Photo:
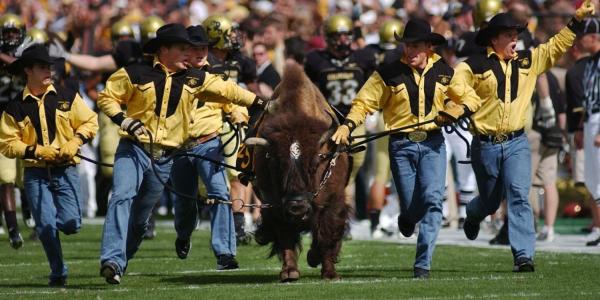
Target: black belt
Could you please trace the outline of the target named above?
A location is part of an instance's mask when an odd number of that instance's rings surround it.
[[[524,128],[519,130],[507,133],[500,133],[493,135],[477,135],[478,139],[482,141],[487,142],[491,142],[495,144],[497,144],[505,142],[511,140],[520,136],[525,133],[524,132]]]
[[[442,133],[440,129],[434,129],[436,130],[426,131],[422,131],[404,132],[395,133],[390,135],[392,138],[399,139],[404,139],[406,138],[413,142],[422,142],[428,140],[432,138],[437,137],[442,135]]]

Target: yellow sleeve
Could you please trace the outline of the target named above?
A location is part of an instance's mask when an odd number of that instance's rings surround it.
[[[568,27],[565,27],[545,43],[540,45],[532,50],[532,68],[537,75],[544,73],[553,66],[556,62],[572,45],[576,36],[575,32]]]
[[[25,155],[26,149],[28,145],[22,141],[22,135],[19,127],[14,117],[4,112],[0,120],[0,153],[5,156],[9,158],[23,158]]]
[[[84,143],[94,138],[99,128],[97,114],[90,109],[85,103],[78,93],[76,95],[71,109],[72,111],[72,118],[71,122],[77,134],[84,138]]]
[[[113,117],[122,112],[121,105],[127,103],[133,95],[134,87],[125,69],[121,68],[110,76],[106,83],[105,89],[99,94],[97,102],[98,107],[109,117]]]
[[[206,73],[206,77],[204,82],[197,95],[201,99],[205,101],[223,103],[232,103],[244,106],[249,106],[254,102],[256,95],[249,91],[242,88],[234,82],[223,80],[221,76],[213,74]]]
[[[471,69],[467,63],[461,61],[455,68],[454,74],[448,87],[447,94],[451,101],[453,101],[458,104],[463,104],[472,112],[476,112],[481,106],[481,99],[474,90],[475,78]]]
[[[350,111],[346,118],[347,121],[351,121],[357,126],[361,125],[365,120],[366,116],[382,108],[390,95],[389,89],[377,71],[374,71],[359,91],[352,103],[352,106]]]

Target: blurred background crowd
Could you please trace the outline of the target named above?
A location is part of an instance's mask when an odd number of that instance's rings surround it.
[[[527,25],[532,36],[525,48],[545,41],[568,23],[580,1],[559,0],[555,1],[529,0],[490,1],[412,0],[342,0],[338,1],[280,0],[239,1],[217,0],[4,0],[0,4],[0,15],[15,14],[21,22],[26,34],[50,44],[57,42],[71,54],[84,54],[98,57],[112,53],[121,33],[142,42],[151,35],[151,24],[180,23],[186,26],[201,24],[209,16],[222,15],[234,22],[243,45],[240,51],[254,60],[260,73],[266,69],[260,67],[269,62],[280,76],[286,60],[293,60],[302,64],[308,51],[327,47],[327,39],[322,25],[330,15],[343,14],[351,18],[354,23],[352,48],[357,49],[376,44],[382,45],[395,42],[392,34],[384,29],[386,22],[395,19],[404,24],[412,17],[419,17],[428,21],[436,32],[446,37],[449,43],[438,50],[450,65],[455,65],[462,51],[470,46],[463,38],[464,33],[477,30],[478,25],[500,11],[510,11]],[[561,107],[556,113],[566,115],[566,121],[562,129],[565,136],[564,143],[552,158],[559,162],[555,185],[560,196],[551,208],[557,214],[571,217],[588,216],[592,211],[583,182],[582,146],[573,141],[579,125],[573,123],[574,105],[566,92],[565,79],[567,71],[577,60],[586,55],[576,43],[551,71],[557,80],[557,85],[551,87],[554,99]],[[96,166],[84,162],[80,167],[88,199],[84,215],[88,217],[102,216],[105,212],[110,186],[110,170],[102,170]],[[90,71],[94,67],[80,68],[67,64],[66,71],[71,80],[92,107],[99,91],[110,72]],[[365,163],[357,179],[353,220],[368,219],[370,206],[367,204],[374,175],[373,164]],[[456,188],[449,184],[446,219],[449,226],[458,226]],[[533,198],[538,216],[544,217],[544,197],[554,193],[541,183],[535,190]],[[278,76],[258,76],[262,94],[269,97],[278,80]],[[172,214],[168,194],[157,210],[160,215]],[[87,156],[98,157],[97,141],[83,150]],[[590,225],[588,231],[592,231],[591,241],[600,238],[600,230]],[[502,216],[490,221],[490,229],[500,228]],[[373,232],[383,229],[383,235],[389,235],[395,225],[386,229],[373,227]],[[367,153],[367,162],[374,160],[373,150]],[[371,122],[367,130],[376,131],[376,122]],[[389,188],[387,194],[393,199],[393,187]],[[6,26],[0,23],[3,37]],[[130,26],[132,32],[122,29]]]

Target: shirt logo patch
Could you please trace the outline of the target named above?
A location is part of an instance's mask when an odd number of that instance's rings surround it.
[[[451,77],[448,75],[438,75],[438,82],[439,82],[444,85],[445,85],[449,84]]]
[[[187,80],[186,85],[190,86],[191,87],[197,87],[199,84],[199,80],[197,78],[193,77],[187,77]]]
[[[530,62],[528,58],[522,58],[524,59],[520,60],[520,67],[523,68],[528,68],[530,66]]]
[[[69,101],[65,100],[59,100],[58,103],[58,109],[62,111],[68,111],[70,106],[70,105]]]

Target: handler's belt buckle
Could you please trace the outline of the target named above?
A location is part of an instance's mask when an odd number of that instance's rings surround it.
[[[166,150],[160,146],[154,145],[154,146],[151,152],[150,145],[148,144],[143,144],[143,147],[146,151],[152,158],[152,159],[157,160],[161,159],[165,154]]]
[[[508,140],[508,135],[507,135],[503,133],[498,133],[493,137],[492,142],[495,144],[499,144],[504,142]]]
[[[423,131],[415,131],[408,133],[408,139],[412,142],[413,142],[417,143],[422,142],[427,139],[427,132]]]

